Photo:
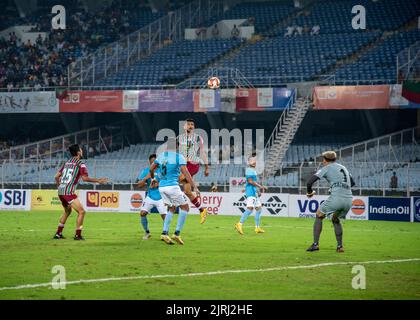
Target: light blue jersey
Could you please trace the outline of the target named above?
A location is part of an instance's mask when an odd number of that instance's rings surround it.
[[[146,180],[147,190],[147,196],[153,200],[158,200],[162,199],[160,193],[158,189],[158,187],[154,188],[150,188],[151,181],[151,177]],[[138,180],[143,180],[150,172],[150,168],[148,167],[144,169],[143,169],[139,175],[138,178]],[[155,173],[155,179],[159,181],[160,177],[159,170],[158,168]]]
[[[257,195],[257,187],[254,186],[247,182],[250,177],[254,182],[257,182],[257,173],[255,169],[256,168],[248,167],[247,166],[245,174],[246,176],[246,182],[245,193],[246,197],[256,197]]]
[[[172,151],[167,151],[162,153],[158,157],[154,162],[159,166],[160,170],[161,180],[159,184],[161,188],[162,187],[171,186],[175,186],[179,185],[178,181],[180,173],[180,166],[186,166],[186,161],[184,157],[180,154],[176,152]]]

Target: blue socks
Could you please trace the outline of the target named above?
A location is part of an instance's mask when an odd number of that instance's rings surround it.
[[[168,210],[168,211],[165,218],[164,222],[163,231],[162,233],[164,234],[168,234],[170,225],[173,215],[173,213],[172,212]]]
[[[188,212],[181,209],[179,209],[179,215],[176,228],[175,235],[179,235],[185,223],[187,215]]]
[[[240,222],[241,223],[243,224],[247,219],[252,212],[252,210],[250,210],[246,209],[243,213],[241,217]]]
[[[260,226],[260,221],[261,217],[262,209],[258,209],[260,210],[256,211],[255,220],[255,226],[258,227]]]
[[[141,216],[141,224],[146,233],[150,233],[150,232],[148,228],[148,223],[147,216]]]

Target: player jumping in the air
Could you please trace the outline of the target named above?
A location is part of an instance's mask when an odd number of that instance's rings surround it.
[[[148,226],[147,214],[149,213],[154,206],[158,210],[163,220],[165,220],[166,214],[166,209],[159,191],[159,182],[158,184],[159,177],[158,168],[155,174],[155,180],[153,183],[150,174],[150,167],[147,167],[139,174],[138,179],[138,186],[141,188],[147,186],[146,196],[142,204],[140,213],[141,219],[141,223],[144,229],[145,233],[143,240],[148,240],[151,236]],[[151,166],[156,158],[156,154],[151,154],[149,157],[149,162]]]
[[[187,168],[187,162],[183,156],[176,151],[176,138],[169,138],[167,144],[167,151],[161,153],[151,166],[150,169],[150,174],[153,182],[156,170],[159,166],[160,174],[159,191],[165,204],[168,205],[168,211],[164,221],[163,231],[161,236],[161,240],[168,244],[174,244],[174,240],[183,246],[184,243],[180,236],[183,227],[189,210],[188,200],[186,196],[181,190],[179,184],[179,177],[181,172],[187,181],[191,186],[193,191],[199,195],[199,191],[196,186]],[[175,232],[171,239],[168,235],[171,221],[176,207],[179,207],[179,215]]]
[[[259,196],[259,190],[256,189],[259,188],[261,192],[267,188],[257,182],[256,161],[255,156],[249,158],[248,162],[248,166],[245,173],[246,175],[246,185],[245,189],[246,203],[246,209],[243,213],[241,217],[239,223],[235,224],[235,228],[239,233],[239,234],[243,235],[243,231],[242,226],[247,219],[252,213],[255,208],[255,233],[262,233],[266,232],[260,227],[260,221],[262,210],[262,205]]]
[[[209,170],[207,152],[204,145],[203,140],[198,134],[194,133],[195,123],[193,119],[186,119],[184,127],[185,133],[178,136],[179,151],[187,161],[187,167],[188,171],[192,177],[197,174],[200,168],[200,163],[203,162],[205,167],[204,175],[209,176]],[[184,191],[187,196],[195,207],[199,209],[201,218],[201,225],[206,221],[207,213],[207,209],[201,206],[200,196],[193,192],[191,184],[186,179],[183,173],[180,177],[180,181],[184,183]]]
[[[337,242],[337,252],[344,252],[342,240],[343,234],[342,226],[340,222],[340,218],[345,218],[352,205],[352,193],[351,189],[355,184],[353,179],[346,168],[343,165],[336,163],[337,154],[333,151],[327,151],[322,154],[323,158],[323,167],[312,176],[307,183],[307,195],[310,199],[316,192],[312,190],[312,186],[318,179],[325,178],[330,186],[330,197],[322,203],[316,215],[313,230],[314,243],[306,250],[310,252],[319,250],[319,240],[322,229],[322,220],[327,216],[331,215]]]
[[[66,222],[73,208],[78,214],[76,224],[76,230],[74,240],[84,240],[81,234],[82,232],[83,222],[85,214],[85,210],[83,206],[75,193],[80,178],[85,182],[105,184],[108,180],[107,178],[102,178],[98,179],[89,177],[86,165],[82,162],[81,158],[83,157],[83,151],[77,143],[69,147],[69,151],[72,157],[66,162],[62,166],[55,176],[55,181],[58,187],[58,195],[64,209],[64,213],[60,219],[58,227],[53,239],[64,239],[62,232]]]

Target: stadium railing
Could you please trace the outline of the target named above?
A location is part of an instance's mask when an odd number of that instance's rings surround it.
[[[350,163],[339,161],[346,166],[354,178],[356,185],[352,190],[354,195],[369,195],[386,196],[391,195],[407,196],[420,195],[420,162],[390,162]],[[43,160],[19,163],[7,161],[0,163],[0,188],[45,189],[55,189],[54,176],[62,163],[62,159],[58,161],[47,161]],[[79,188],[109,190],[135,190],[137,177],[140,171],[149,165],[148,160],[105,160],[87,159],[86,163],[89,175],[99,177],[109,177],[110,183],[106,185],[100,185],[82,184]],[[321,163],[303,162],[299,165],[283,163],[276,176],[261,180],[268,188],[268,192],[300,194],[306,194],[306,183],[310,176],[321,167]],[[215,184],[219,191],[230,192],[229,177],[243,178],[244,166],[229,164],[210,165],[210,175],[206,178],[201,170],[195,178],[202,191],[209,191],[211,184]],[[318,195],[327,195],[329,187],[323,180],[313,185]],[[391,188],[390,179],[395,171],[399,183],[395,188]]]
[[[118,149],[122,147],[124,143],[124,139],[121,133],[115,128],[111,129],[107,128],[96,127],[68,134],[55,137],[30,143],[11,147],[0,151],[0,161],[7,162],[16,163],[41,160],[50,162],[60,160],[67,157],[67,149],[72,144],[77,143],[84,148],[85,155],[87,157],[110,151],[117,147]]]

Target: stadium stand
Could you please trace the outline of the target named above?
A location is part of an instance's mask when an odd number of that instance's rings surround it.
[[[223,55],[234,48],[240,45],[240,40],[209,39],[204,41],[190,40],[184,40],[168,45],[161,49],[156,53],[130,67],[103,80],[98,82],[98,85],[148,85],[175,84],[188,77],[191,73],[200,69],[205,65]]]
[[[144,4],[134,1],[115,1],[108,7],[98,13],[86,12],[80,5],[79,1],[67,1],[65,3],[68,14],[67,26],[72,32],[65,32],[61,30],[55,30],[51,28],[51,22],[52,14],[42,14],[38,11],[26,18],[20,18],[12,21],[16,25],[34,25],[32,31],[40,31],[47,32],[48,36],[44,39],[38,38],[35,43],[28,42],[23,43],[11,32],[8,39],[0,39],[0,88],[36,87],[61,86],[67,84],[66,73],[67,66],[77,58],[88,54],[104,44],[112,42],[125,35],[146,25],[162,16],[163,12],[154,12]],[[50,6],[47,12],[51,12]]]

